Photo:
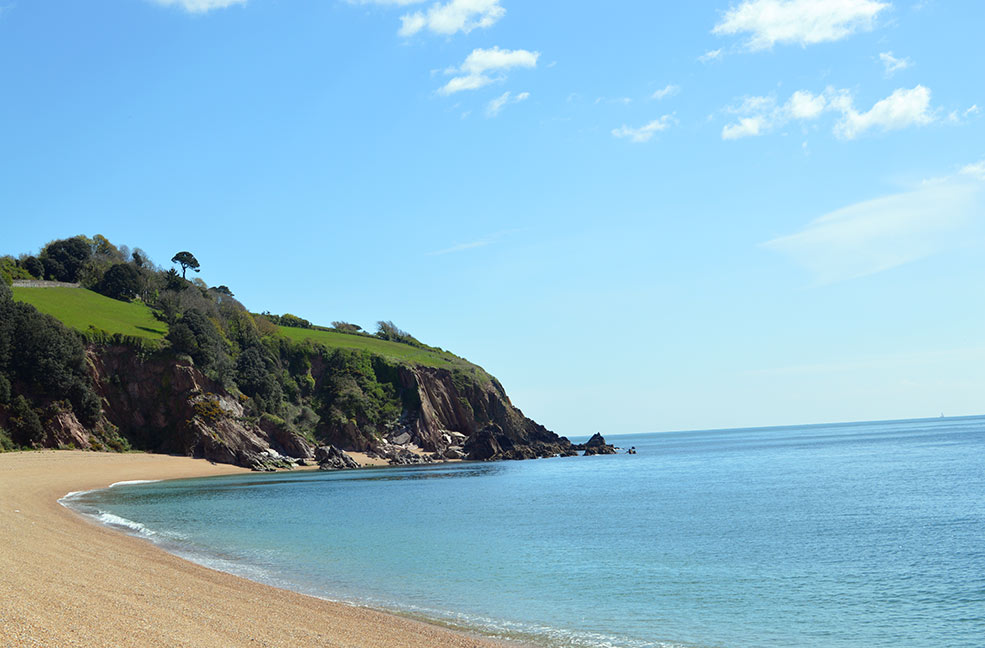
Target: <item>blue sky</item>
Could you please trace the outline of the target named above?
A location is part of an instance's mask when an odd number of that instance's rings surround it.
[[[142,248],[161,266],[178,250],[194,251],[209,285],[228,284],[250,310],[293,313],[324,324],[341,319],[370,327],[387,318],[425,341],[455,351],[496,374],[524,412],[562,434],[614,433],[981,413],[985,410],[985,74],[985,3],[976,1],[734,0],[683,3],[480,0],[0,0],[0,253],[34,252],[47,240],[83,233]]]

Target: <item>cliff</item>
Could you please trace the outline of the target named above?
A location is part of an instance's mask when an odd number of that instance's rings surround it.
[[[234,393],[209,378],[189,359],[162,353],[143,355],[130,347],[89,345],[86,352],[92,382],[101,402],[100,427],[113,429],[135,449],[192,456],[259,469],[281,467],[313,458],[316,446],[327,443],[347,451],[360,451],[388,459],[392,463],[414,463],[452,459],[490,460],[517,459],[575,454],[570,442],[524,416],[510,401],[499,382],[486,376],[472,377],[448,370],[421,366],[388,364],[380,358],[372,358],[372,379],[387,387],[396,410],[392,419],[375,422],[356,407],[340,415],[338,391],[352,390],[346,371],[317,352],[307,358],[313,385],[304,401],[316,416],[307,426],[299,426],[269,415],[248,416],[245,395]],[[98,438],[69,413],[44,423],[49,432],[45,444],[90,448]]]

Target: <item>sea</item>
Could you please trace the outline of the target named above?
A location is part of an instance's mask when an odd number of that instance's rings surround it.
[[[985,417],[950,418],[606,436],[621,449],[618,455],[368,469],[338,472],[297,471],[117,485],[111,488],[66,496],[65,505],[202,565],[314,596],[390,611],[454,628],[542,647],[683,648],[980,648],[985,645]]]

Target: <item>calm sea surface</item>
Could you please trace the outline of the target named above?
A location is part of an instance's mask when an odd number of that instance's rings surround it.
[[[620,447],[636,446],[639,454],[324,473],[259,474],[121,486],[68,498],[65,503],[203,564],[306,593],[390,610],[453,625],[548,646],[599,646],[980,648],[985,645],[985,417],[979,417],[608,437]]]

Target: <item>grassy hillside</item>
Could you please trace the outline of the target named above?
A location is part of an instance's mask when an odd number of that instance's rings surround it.
[[[450,353],[431,350],[376,338],[314,329],[307,329],[279,326],[279,330],[282,335],[296,341],[310,340],[315,343],[331,348],[342,348],[364,350],[376,354],[413,364],[450,369],[459,369],[483,379],[485,376],[484,372],[476,366]]]
[[[167,333],[167,325],[154,318],[150,309],[139,302],[128,303],[112,299],[82,288],[53,287],[47,288],[13,287],[14,300],[30,303],[42,312],[54,316],[67,326],[88,334],[96,333],[117,334],[155,341],[161,341]],[[279,326],[281,335],[296,341],[310,340],[325,347],[363,350],[402,362],[452,370],[457,368],[483,381],[488,378],[480,368],[450,353],[421,348],[371,337],[312,329],[305,329]]]
[[[154,318],[150,309],[141,303],[128,303],[109,298],[85,289],[61,287],[42,288],[20,287],[14,286],[13,291],[14,299],[31,304],[41,312],[54,316],[67,326],[88,334],[102,332],[112,335],[117,334],[156,341],[162,340],[167,332],[167,325]]]

